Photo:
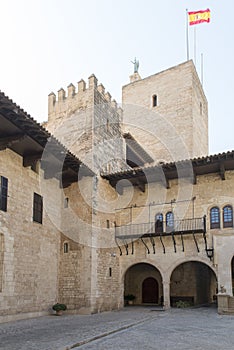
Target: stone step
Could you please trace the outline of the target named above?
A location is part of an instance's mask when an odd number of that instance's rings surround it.
[[[223,312],[223,314],[230,315],[234,315],[234,307],[232,308],[224,309]]]
[[[230,297],[228,302],[229,308],[234,308],[234,297]]]

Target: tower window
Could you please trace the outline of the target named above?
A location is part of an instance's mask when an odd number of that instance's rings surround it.
[[[68,208],[69,200],[69,199],[67,196],[64,200],[64,208]]]
[[[64,247],[63,251],[64,249],[64,253],[68,253],[69,247],[67,241],[66,243],[64,243],[63,249]]]
[[[106,227],[109,228],[110,228],[110,220],[106,220]]]
[[[5,211],[6,213],[7,209],[7,205],[8,189],[8,179],[2,176],[0,176],[0,210]]]
[[[106,131],[109,132],[109,125],[110,127],[109,119],[107,119],[106,124]]]
[[[34,193],[33,208],[33,221],[36,222],[37,222],[42,224],[43,208],[43,200],[42,196],[36,193]]]
[[[210,227],[211,229],[220,228],[220,212],[218,207],[213,207],[212,209],[211,207],[210,214]]]
[[[152,98],[152,107],[156,107],[157,105],[157,95],[153,95]]]
[[[203,111],[202,104],[200,101],[200,115],[202,115]]]

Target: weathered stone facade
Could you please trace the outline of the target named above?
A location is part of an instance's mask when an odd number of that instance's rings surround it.
[[[52,92],[49,96],[49,118],[45,125],[51,134],[37,124],[9,100],[0,96],[0,176],[8,179],[7,211],[0,210],[0,321],[33,316],[51,312],[51,307],[57,300],[68,305],[68,312],[92,313],[124,307],[124,295],[134,294],[136,304],[149,303],[159,304],[167,308],[179,301],[201,304],[215,302],[217,292],[232,298],[233,278],[234,235],[232,210],[234,194],[234,161],[233,152],[208,157],[208,121],[207,103],[192,60],[180,65],[144,79],[137,75],[130,84],[123,86],[123,103],[121,109],[92,74],[87,88],[83,79],[78,84],[78,92],[71,83],[66,96],[64,89],[58,91],[58,101]],[[33,221],[33,193],[43,196],[43,223]],[[212,228],[214,218],[211,214],[211,208],[219,208],[219,224]],[[128,155],[136,157],[143,165],[137,167],[136,161],[126,159]],[[124,135],[128,131],[128,139],[135,141],[127,147]],[[68,149],[53,139],[53,135],[64,144]],[[4,107],[7,102],[10,112],[6,113]],[[224,212],[224,208],[228,208],[228,217]]]
[[[27,313],[29,315],[47,314],[51,304],[56,301],[58,294],[59,248],[60,234],[46,213],[43,215],[43,225],[32,221],[33,211],[32,213],[33,192],[41,194],[41,190],[39,182],[39,175],[30,169],[22,167],[22,157],[7,149],[1,152],[0,163],[1,174],[8,179],[8,199],[7,212],[0,211],[1,253],[1,279],[0,302],[0,319],[6,320],[11,319],[10,315]],[[54,197],[54,189],[58,184],[56,180],[50,181],[50,193],[48,193],[48,199],[50,196],[50,204],[59,216],[60,206],[58,200],[58,196]]]
[[[166,162],[204,156],[208,154],[208,110],[207,101],[200,82],[195,68],[192,61],[187,62],[146,78],[138,80],[124,86],[122,91],[123,115],[124,127],[129,131],[133,133],[139,141],[153,156],[156,161],[162,160]],[[156,96],[156,100],[154,104],[154,96]]]

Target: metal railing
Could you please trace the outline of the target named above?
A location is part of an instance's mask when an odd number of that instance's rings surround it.
[[[206,221],[205,216],[201,218],[194,218],[179,220],[169,221],[171,222],[161,221],[157,220],[156,222],[141,223],[135,224],[130,224],[118,226],[115,227],[115,232],[116,238],[122,239],[133,238],[148,237],[163,236],[181,234],[185,234],[206,233]]]

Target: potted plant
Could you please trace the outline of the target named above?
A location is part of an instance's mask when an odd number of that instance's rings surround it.
[[[126,305],[132,305],[134,300],[135,300],[136,297],[132,294],[129,294],[124,296],[124,300],[126,301]]]
[[[60,316],[61,314],[62,316],[63,310],[64,312],[67,308],[67,306],[65,304],[59,303],[57,303],[53,305],[52,308],[52,309],[56,311],[56,315]]]

